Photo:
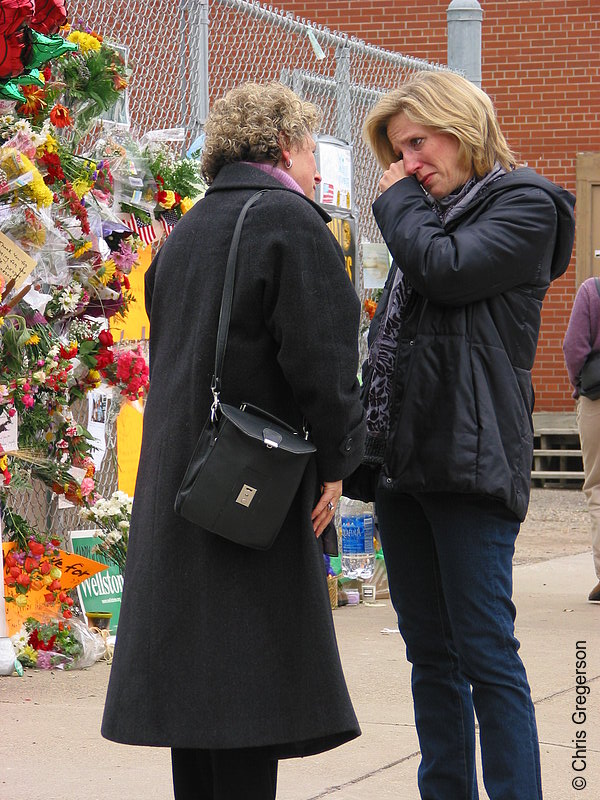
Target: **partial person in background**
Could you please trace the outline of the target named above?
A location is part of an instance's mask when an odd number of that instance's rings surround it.
[[[475,712],[479,721],[484,783],[490,800],[539,800],[542,796],[538,736],[530,690],[514,632],[515,609],[512,599],[512,562],[516,537],[528,506],[533,446],[532,414],[534,399],[531,376],[539,333],[542,303],[551,281],[565,272],[570,260],[574,236],[574,196],[528,169],[518,167],[501,131],[490,98],[466,79],[451,72],[420,72],[380,99],[365,121],[364,135],[384,172],[372,211],[394,261],[371,328],[369,357],[363,371],[370,460],[381,459],[375,501],[392,599],[412,667],[412,688],[421,755],[418,779],[423,800],[476,800]]]
[[[600,351],[600,278],[589,278],[582,283],[577,292],[563,344],[564,357],[570,382],[573,387],[573,396],[576,400],[576,410],[581,446],[585,479],[583,489],[586,499],[591,521],[592,550],[594,567],[598,582],[589,594],[588,600],[592,602],[600,602],[600,400],[592,400],[580,394],[579,380],[582,368],[591,351]]]
[[[274,800],[279,759],[322,753],[361,734],[341,670],[327,588],[321,535],[334,516],[344,479],[361,461],[366,430],[357,377],[360,303],[346,272],[342,252],[326,224],[330,217],[313,201],[319,176],[312,133],[320,123],[317,108],[280,84],[244,84],[214,103],[206,122],[202,169],[209,186],[205,196],[179,221],[149,268],[146,278],[146,305],[150,321],[151,380],[144,416],[144,433],[133,507],[121,614],[102,727],[104,737],[122,743],[171,748],[175,800]],[[218,321],[227,257],[235,224],[245,202],[259,190],[266,191],[249,210],[240,239],[231,319],[221,381],[221,400],[232,405],[252,403],[301,430],[305,420],[317,449],[274,545],[265,552],[242,547],[189,523],[174,513],[174,499],[210,408]]]

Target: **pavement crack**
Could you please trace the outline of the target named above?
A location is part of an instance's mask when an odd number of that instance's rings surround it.
[[[389,763],[358,777],[341,784],[329,787],[325,791],[306,799],[308,800],[318,800],[350,786],[358,784],[391,768],[408,761],[420,755],[420,749],[404,757]]]
[[[574,685],[558,691],[544,697],[534,700],[534,706],[547,702],[553,699],[576,691],[576,685]],[[585,683],[590,684],[596,681],[600,680],[600,674],[595,676],[587,679]]]

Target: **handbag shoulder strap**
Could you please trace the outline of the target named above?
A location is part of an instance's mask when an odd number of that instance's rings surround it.
[[[214,399],[213,406],[215,410],[218,405],[221,386],[221,375],[226,347],[232,306],[238,248],[244,221],[249,208],[269,189],[263,189],[250,197],[243,206],[238,217],[234,230],[228,256],[219,319],[214,370],[211,387]]]

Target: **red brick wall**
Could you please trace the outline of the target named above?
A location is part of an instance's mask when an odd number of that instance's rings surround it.
[[[480,0],[483,12],[482,41],[482,87],[494,100],[504,133],[521,161],[575,193],[575,160],[577,152],[600,151],[600,3],[596,0],[497,0]],[[408,55],[442,63],[447,61],[446,11],[450,0],[424,0],[400,3],[396,0],[301,0],[282,0],[277,7],[319,24],[357,36],[367,42]],[[534,374],[536,410],[557,411],[572,410],[573,406],[563,360],[561,346],[575,292],[575,261],[574,257],[567,273],[551,286],[544,305],[541,334]]]

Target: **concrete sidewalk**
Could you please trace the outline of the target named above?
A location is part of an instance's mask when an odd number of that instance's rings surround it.
[[[28,800],[42,795],[47,800],[165,800],[171,797],[169,752],[165,750],[120,746],[101,739],[99,729],[109,666],[101,662],[87,670],[63,673],[28,670],[24,678],[0,678],[0,800]],[[515,600],[518,608],[517,629],[537,711],[541,743],[545,800],[596,800],[600,795],[600,605],[588,604],[584,599],[593,581],[590,554],[583,553],[515,567]],[[419,800],[415,777],[419,758],[409,686],[409,671],[399,633],[382,633],[397,626],[389,600],[366,606],[337,608],[333,613],[350,690],[364,734],[358,740],[321,756],[281,763],[278,800]],[[586,677],[589,687],[585,724],[576,725],[571,718],[576,708],[575,677],[578,644],[586,652]],[[584,771],[572,769],[575,731],[585,729],[587,736]],[[572,781],[583,777],[588,785],[579,791],[573,788]]]

